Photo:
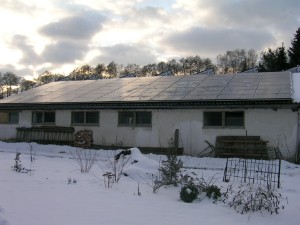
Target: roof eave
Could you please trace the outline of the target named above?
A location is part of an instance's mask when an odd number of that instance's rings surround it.
[[[0,110],[61,110],[68,109],[72,110],[79,109],[174,109],[183,108],[181,109],[190,108],[292,108],[290,109],[298,108],[300,104],[296,103],[293,103],[292,99],[261,99],[257,100],[249,99],[232,99],[228,100],[189,100],[157,101],[122,101],[100,102],[76,102],[72,103],[68,102],[46,103],[4,103],[0,104]]]

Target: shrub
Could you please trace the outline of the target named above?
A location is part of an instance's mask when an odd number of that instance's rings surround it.
[[[181,188],[180,195],[180,199],[185,202],[188,203],[190,203],[197,198],[199,194],[199,190],[198,189],[195,185],[191,184],[187,185],[186,185]]]
[[[213,199],[214,200],[219,200],[217,199],[221,197],[221,191],[219,187],[215,185],[210,185],[206,187],[206,189],[205,187],[203,191],[206,192],[206,196]]]
[[[237,188],[234,188],[230,185],[225,193],[223,193],[225,199],[222,201],[230,207],[234,208],[237,212],[242,214],[246,213],[259,212],[268,212],[271,214],[275,213],[278,214],[280,209],[284,209],[284,205],[281,202],[282,198],[281,194],[271,189],[266,188],[259,186],[255,186],[251,184],[241,185]]]
[[[12,169],[17,172],[22,173],[28,173],[29,171],[29,170],[23,167],[21,163],[20,157],[21,153],[19,152],[17,152],[14,160],[15,162],[14,166],[12,166]]]
[[[89,172],[93,166],[98,160],[98,156],[96,152],[96,151],[89,149],[83,149],[77,148],[73,153],[72,151],[73,157],[73,158],[78,164],[80,168],[81,173],[89,173]]]
[[[173,184],[175,187],[180,181],[179,172],[183,166],[183,162],[178,158],[176,154],[176,150],[171,149],[170,151],[169,149],[167,156],[167,160],[163,161],[162,160],[162,165],[160,169],[159,167],[159,170],[161,174],[161,182],[165,185],[169,185]]]

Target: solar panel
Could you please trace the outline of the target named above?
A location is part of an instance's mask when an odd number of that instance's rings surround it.
[[[81,81],[63,81],[50,83],[1,100],[0,103],[32,103],[47,102],[51,103],[60,102],[88,102],[125,101],[182,100],[207,100],[250,99],[269,99],[292,98],[291,91],[290,75],[289,72],[275,72],[271,73],[244,73],[221,75],[209,75],[205,74],[195,76],[191,75],[187,76],[168,76],[146,77],[125,78]]]

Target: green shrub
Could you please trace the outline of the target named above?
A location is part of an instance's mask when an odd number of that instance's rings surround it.
[[[167,160],[163,161],[161,166],[159,169],[159,170],[161,177],[161,181],[163,184],[164,185],[172,185],[177,186],[180,181],[179,174],[180,171],[183,166],[183,163],[179,157],[177,157],[176,152],[177,151],[173,149],[169,149],[168,152],[167,156]]]
[[[221,191],[219,187],[215,185],[210,185],[208,186],[202,191],[206,192],[206,196],[215,200],[216,200],[221,197]]]
[[[196,199],[197,198],[199,194],[199,190],[198,189],[195,185],[191,184],[187,184],[189,185],[186,185],[181,188],[180,195],[180,199],[185,202],[189,203]]]

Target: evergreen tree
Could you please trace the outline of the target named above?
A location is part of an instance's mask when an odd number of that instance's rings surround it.
[[[291,43],[291,46],[288,51],[289,61],[291,67],[294,67],[300,65],[300,29],[299,27],[294,36],[294,38]]]
[[[283,44],[282,47],[278,47],[276,50],[268,49],[268,51],[262,53],[261,59],[259,65],[259,70],[262,72],[270,72],[283,71],[288,69],[289,67],[287,53]]]
[[[276,71],[281,71],[289,69],[289,65],[288,60],[287,51],[286,51],[284,46],[282,43],[282,47],[280,47],[276,50],[277,52],[277,62],[278,70]]]
[[[161,168],[159,168],[160,173],[161,171],[161,182],[165,185],[172,185],[177,186],[177,185],[179,182],[180,178],[179,176],[180,170],[183,166],[183,163],[180,158],[177,157],[177,153],[176,149],[171,147],[168,151],[167,153],[167,160],[163,161],[162,160],[162,164]]]

